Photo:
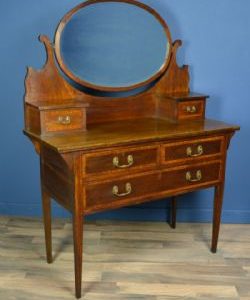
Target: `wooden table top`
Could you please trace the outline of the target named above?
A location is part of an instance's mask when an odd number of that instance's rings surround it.
[[[104,148],[114,146],[119,146],[129,144],[152,142],[179,138],[184,137],[195,137],[200,135],[217,134],[221,132],[232,132],[239,129],[238,126],[227,124],[223,122],[208,119],[196,121],[183,121],[177,124],[163,119],[149,118],[144,118],[142,119],[138,119],[110,122],[101,124],[89,125],[86,132],[66,133],[43,136],[35,135],[27,131],[24,131],[25,134],[55,149],[60,152],[69,152],[83,150],[88,150]]]

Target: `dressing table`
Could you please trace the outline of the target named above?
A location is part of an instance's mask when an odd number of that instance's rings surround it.
[[[240,127],[205,118],[207,96],[189,91],[189,66],[178,66],[176,59],[177,50],[182,45],[180,40],[172,42],[170,32],[166,23],[156,11],[142,3],[131,0],[90,0],[78,5],[64,16],[58,26],[53,44],[45,35],[40,35],[40,41],[45,45],[47,60],[42,70],[28,69],[25,82],[26,91],[24,100],[25,124],[24,133],[29,137],[40,157],[41,185],[47,259],[48,263],[52,263],[51,210],[51,199],[55,200],[72,214],[75,268],[75,292],[77,298],[81,298],[83,230],[84,217],[89,214],[164,198],[171,197],[171,226],[175,228],[176,204],[176,196],[189,192],[211,187],[215,187],[212,239],[211,251],[216,253],[222,207],[227,151],[232,136]]]

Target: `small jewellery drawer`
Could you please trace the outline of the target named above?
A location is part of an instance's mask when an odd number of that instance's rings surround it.
[[[194,139],[187,141],[177,142],[173,142],[163,145],[163,164],[184,163],[195,160],[202,159],[217,156],[222,154],[223,148],[223,137],[218,137],[214,138]]]
[[[178,118],[179,120],[190,119],[201,119],[204,117],[205,109],[205,101],[203,100],[198,100],[194,101],[187,101],[179,102],[178,107]]]
[[[170,190],[184,190],[190,187],[192,188],[196,185],[198,186],[202,185],[207,186],[205,185],[213,184],[220,180],[221,163],[218,161],[215,162],[205,163],[194,166],[185,167],[181,167],[173,169],[168,171],[164,171],[162,174],[162,185],[161,189],[165,191]]]
[[[103,172],[109,172],[121,170],[128,170],[138,168],[144,168],[155,167],[157,163],[158,149],[157,147],[146,147],[138,149],[134,148],[114,151],[107,151],[100,153],[91,154],[87,154],[84,156],[85,162],[86,173],[91,174],[99,174]]]
[[[136,176],[128,178],[113,180],[87,184],[86,189],[86,208],[105,205],[106,206],[112,206],[112,203],[119,201],[126,201],[131,200],[135,198],[145,197],[154,193],[159,190],[160,182],[160,172],[151,174]]]
[[[79,109],[58,109],[56,110],[48,110],[43,112],[43,125],[45,132],[56,132],[72,130],[81,130],[85,129],[85,110]]]

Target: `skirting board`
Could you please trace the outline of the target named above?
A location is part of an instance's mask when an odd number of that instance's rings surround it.
[[[168,216],[168,209],[160,208],[151,208],[131,207],[116,210],[112,210],[102,213],[95,214],[91,215],[86,218],[88,220],[105,219],[133,221],[166,221]],[[8,204],[0,203],[0,215],[19,216],[41,216],[42,212],[41,204],[34,203],[31,205],[26,205],[19,203],[12,204]],[[177,222],[212,222],[212,210],[208,209],[184,208],[180,207],[177,211]],[[222,223],[250,224],[250,210],[223,210]],[[70,216],[67,212],[58,206],[53,206],[53,216],[60,218],[66,218]]]

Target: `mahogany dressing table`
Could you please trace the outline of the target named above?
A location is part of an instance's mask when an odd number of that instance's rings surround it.
[[[25,112],[25,133],[31,140],[40,158],[41,182],[47,261],[52,263],[51,220],[51,199],[54,199],[72,214],[75,267],[75,292],[77,298],[81,298],[83,230],[84,217],[89,214],[167,197],[171,197],[171,226],[175,228],[176,208],[176,196],[201,189],[211,187],[215,187],[212,239],[211,251],[216,253],[222,207],[227,151],[232,136],[239,127],[204,118],[207,96],[190,92],[188,66],[178,67],[176,60],[176,52],[182,41],[172,42],[170,33],[166,23],[154,9],[133,0],[90,0],[79,5],[64,16],[56,31],[54,44],[45,36],[40,36],[40,40],[45,46],[48,60],[41,70],[28,69],[25,84],[26,89],[24,106]]]

